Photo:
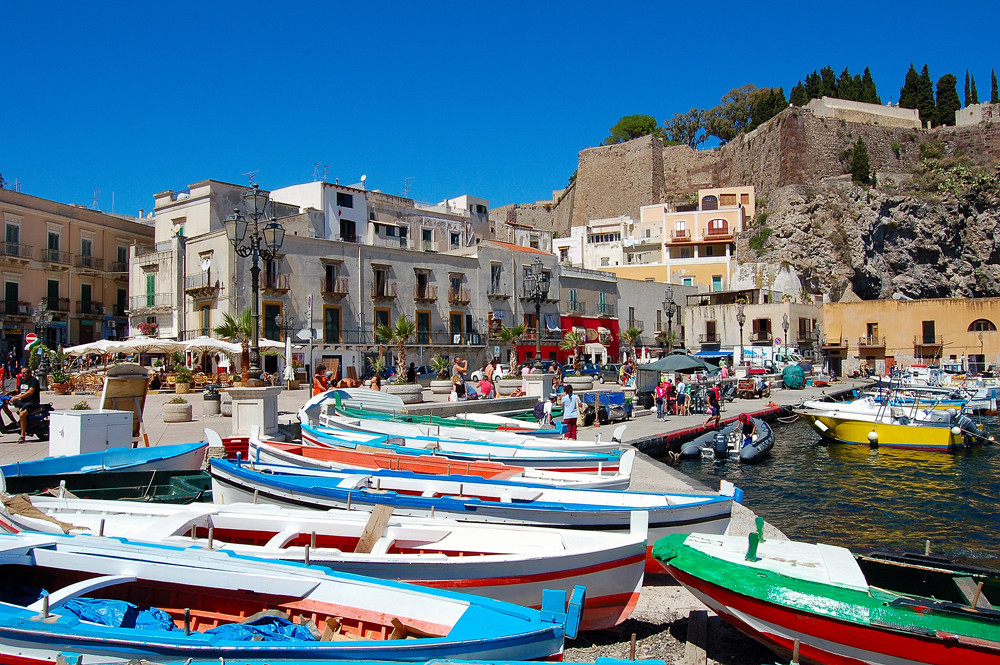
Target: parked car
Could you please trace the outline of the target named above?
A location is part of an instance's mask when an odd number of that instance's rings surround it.
[[[429,386],[431,381],[437,379],[437,372],[429,365],[422,365],[418,366],[415,366],[416,376],[417,383],[425,387]]]
[[[495,368],[491,381],[495,383],[499,380],[508,376],[510,372],[510,366],[506,363],[500,363]],[[484,370],[480,369],[471,373],[470,380],[477,383],[482,380]]]
[[[622,366],[620,363],[604,364],[597,375],[597,379],[599,383],[603,383],[608,382],[617,384],[619,380],[619,374]]]
[[[585,376],[597,377],[601,370],[601,365],[596,363],[588,362],[581,365],[581,374]]]
[[[558,373],[561,377],[565,377],[566,373],[566,368],[559,362],[552,360],[537,360],[531,362],[530,365],[533,368],[534,372],[553,373],[553,374]]]

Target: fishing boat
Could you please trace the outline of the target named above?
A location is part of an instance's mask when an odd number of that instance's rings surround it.
[[[12,494],[47,495],[92,499],[140,501],[175,504],[185,504],[203,501],[211,501],[211,478],[206,471],[183,470],[179,471],[112,471],[100,473],[74,474],[61,474],[41,476],[18,476],[2,479],[0,490]]]
[[[367,418],[373,420],[384,420],[412,424],[467,428],[487,432],[511,432],[521,434],[527,434],[538,437],[559,437],[562,429],[542,426],[536,421],[528,421],[495,414],[467,412],[448,417],[418,414],[402,413],[402,409],[389,412],[345,406],[337,402],[334,408],[335,414],[351,418]]]
[[[606,453],[617,451],[620,447],[621,441],[620,437],[612,437],[611,441],[591,440],[555,439],[531,436],[510,432],[489,432],[464,428],[459,426],[453,427],[430,425],[418,425],[366,418],[350,418],[333,415],[322,415],[317,423],[330,428],[372,434],[383,434],[391,437],[426,438],[433,437],[448,440],[511,446],[530,449],[571,451],[575,452]]]
[[[261,440],[251,435],[249,443],[249,458],[257,463],[272,463],[307,467],[340,468],[346,467],[371,471],[380,470],[404,470],[422,474],[472,475],[490,479],[536,484],[593,489],[628,489],[636,450],[630,449],[622,452],[617,471],[601,473],[583,473],[561,472],[516,466],[491,461],[455,460],[431,454],[409,455],[374,449],[366,451],[315,445],[307,445]]]
[[[680,455],[681,459],[690,459],[705,458],[717,460],[737,459],[741,462],[750,464],[761,462],[770,454],[775,442],[774,432],[766,422],[754,417],[755,431],[749,442],[744,439],[740,421],[735,421],[724,426],[718,430],[708,432],[689,442],[682,445]]]
[[[370,513],[340,510],[318,511],[259,504],[169,506],[160,504],[37,497],[5,497],[0,528],[58,533],[86,533],[226,551],[250,556],[323,565],[340,572],[414,583],[434,588],[452,590],[540,609],[545,588],[572,592],[574,585],[584,585],[587,590],[580,626],[582,630],[609,628],[627,619],[638,600],[642,584],[646,546],[645,513],[636,512],[628,534],[584,532],[579,530],[461,523],[441,518],[428,519],[390,515],[391,509]]]
[[[1000,597],[1000,572],[957,565],[935,557],[876,554],[860,556],[842,547],[777,540],[762,541],[758,532],[748,538],[701,534],[669,536],[657,542],[652,551],[668,572],[725,621],[787,658],[797,641],[802,663],[898,665],[905,662],[940,665],[1000,663],[1000,613],[987,599]]]
[[[561,527],[626,533],[630,530],[631,511],[648,512],[650,542],[668,533],[690,533],[696,531],[723,533],[729,524],[734,497],[742,498],[742,492],[724,480],[720,493],[696,494],[657,493],[555,488],[522,485],[462,477],[420,476],[413,474],[380,475],[273,465],[255,465],[217,459],[211,461],[214,502],[225,504],[253,501],[298,507],[371,511],[378,505],[391,505],[395,514],[423,517],[440,516],[467,522]]]
[[[185,548],[87,536],[26,533],[0,535],[0,576],[18,583],[0,586],[0,662],[28,665],[56,662],[61,653],[77,654],[86,662],[143,659],[166,662],[197,658],[205,660],[294,659],[311,662],[347,659],[366,660],[424,661],[435,658],[540,659],[559,657],[565,636],[575,636],[584,595],[582,587],[575,588],[568,607],[564,591],[545,593],[541,611],[470,595],[334,572],[326,568],[252,558],[196,547]]]
[[[455,441],[432,436],[390,437],[383,435],[301,424],[301,434],[303,442],[312,445],[358,450],[381,450],[404,455],[424,455],[431,454],[461,461],[481,461],[496,462],[523,467],[563,472],[605,473],[618,471],[622,465],[623,451],[617,450],[605,453],[591,453],[568,450],[545,450],[515,446],[469,441]]]
[[[941,452],[951,452],[991,442],[989,438],[983,436],[973,421],[964,415],[946,413],[949,417],[946,421],[910,420],[904,413],[894,412],[889,408],[884,408],[875,415],[840,410],[834,406],[827,405],[822,408],[794,407],[793,412],[804,419],[824,438],[835,442],[869,446]]]
[[[0,472],[5,478],[20,475],[43,475],[97,473],[106,471],[185,470],[199,470],[203,465],[208,444],[204,442],[198,442],[139,448],[109,448],[103,451],[56,457],[48,457],[38,460],[12,463],[0,466]]]

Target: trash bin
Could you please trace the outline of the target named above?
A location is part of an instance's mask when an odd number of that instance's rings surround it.
[[[204,401],[204,415],[209,416],[220,415],[221,409],[221,395],[219,391],[219,386],[212,384],[206,386],[203,397]]]

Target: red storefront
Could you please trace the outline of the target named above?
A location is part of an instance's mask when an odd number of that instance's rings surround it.
[[[613,318],[578,316],[559,316],[559,330],[553,330],[543,315],[541,354],[542,359],[554,359],[565,365],[574,353],[572,349],[563,350],[558,347],[564,333],[575,330],[584,334],[588,344],[584,349],[585,358],[589,355],[593,361],[599,362],[598,354],[600,350],[597,346],[603,346],[605,350],[604,354],[608,363],[619,362],[619,321]],[[536,342],[536,332],[532,315],[531,325],[527,324],[524,338],[517,348],[517,360],[522,363],[535,358]]]

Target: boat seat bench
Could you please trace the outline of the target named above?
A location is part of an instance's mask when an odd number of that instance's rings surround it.
[[[960,593],[967,603],[971,606],[976,597],[977,585],[971,577],[961,577],[957,576],[953,578]],[[975,606],[978,609],[994,609],[993,605],[988,601],[984,593],[981,592]]]

